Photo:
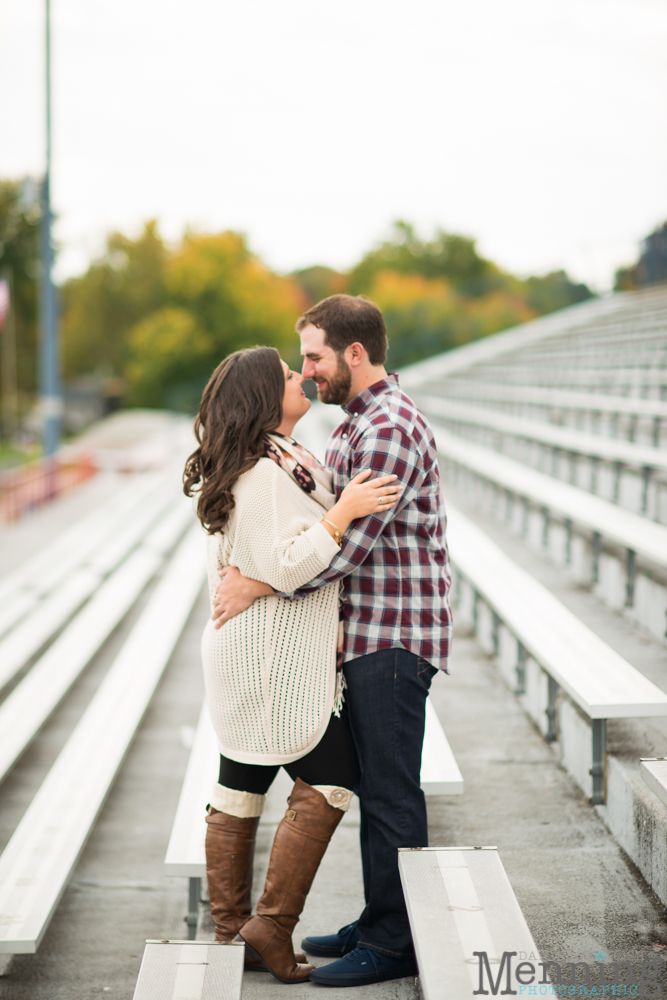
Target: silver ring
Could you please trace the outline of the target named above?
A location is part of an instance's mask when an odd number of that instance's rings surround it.
[[[378,501],[381,505],[384,501],[384,497],[380,497]]]

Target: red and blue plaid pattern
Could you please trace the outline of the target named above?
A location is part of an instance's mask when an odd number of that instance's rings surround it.
[[[393,508],[353,522],[346,533],[340,553],[334,559],[330,567],[297,593],[304,594],[336,579],[342,579],[345,626],[344,657],[345,661],[399,644],[446,672],[453,622],[447,598],[451,581],[445,537],[446,517],[441,493],[435,441],[429,424],[414,402],[400,389],[397,376],[392,373],[356,396],[344,409],[347,417],[334,431],[328,443],[326,463],[333,473],[333,486],[337,497],[353,476],[369,466],[378,475],[395,473],[404,487],[400,500]]]

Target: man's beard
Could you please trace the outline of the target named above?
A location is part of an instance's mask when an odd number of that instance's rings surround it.
[[[318,399],[325,404],[334,404],[341,405],[347,402],[349,397],[352,379],[351,369],[346,363],[341,355],[337,355],[337,366],[336,371],[333,376],[328,379],[325,385],[317,387],[318,395]]]

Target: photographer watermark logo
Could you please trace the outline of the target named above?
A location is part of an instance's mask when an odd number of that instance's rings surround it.
[[[662,994],[657,979],[659,972],[659,962],[651,961],[633,964],[627,961],[606,963],[606,954],[597,952],[593,970],[588,962],[559,963],[551,961],[538,961],[534,953],[516,952],[503,952],[502,958],[489,958],[488,952],[472,952],[478,963],[478,988],[473,991],[473,995],[536,995],[604,997],[625,996],[658,997]],[[492,966],[496,967],[497,975],[493,975]]]

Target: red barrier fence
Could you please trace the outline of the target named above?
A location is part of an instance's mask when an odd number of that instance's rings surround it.
[[[97,471],[92,454],[83,453],[74,457],[62,458],[42,459],[11,470],[0,472],[0,517],[5,521],[12,521],[20,518],[74,486],[93,476]]]

